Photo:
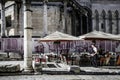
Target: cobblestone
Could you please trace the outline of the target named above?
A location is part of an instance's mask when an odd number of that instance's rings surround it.
[[[120,76],[118,75],[50,75],[44,74],[40,75],[36,74],[38,75],[33,74],[29,75],[24,75],[20,74],[22,75],[15,75],[9,76],[11,75],[5,76],[0,76],[0,80],[120,80]],[[102,71],[100,72],[105,71],[107,72],[108,71],[112,71],[110,72],[115,71],[120,71],[118,68],[118,70],[116,69],[105,69],[90,67],[81,67],[81,69],[86,71],[89,72],[93,71],[93,72],[97,71],[99,72]],[[0,65],[3,65],[8,64],[6,65],[13,64],[20,64],[22,70],[24,68],[23,63],[25,62],[21,61],[0,61]]]
[[[0,80],[120,80],[120,76],[118,75],[110,76],[112,75],[22,75],[20,76],[2,76],[1,75]]]
[[[108,69],[100,67],[95,68],[97,67],[80,67],[81,70],[87,72],[103,72],[116,73],[120,73],[120,69]],[[15,65],[20,65],[20,70],[23,70],[24,66],[23,67],[24,61],[0,61],[0,65],[12,65],[10,64]]]

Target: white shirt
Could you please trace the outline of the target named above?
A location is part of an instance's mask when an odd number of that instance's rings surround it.
[[[95,47],[93,47],[93,51],[94,51],[96,55],[97,53],[97,48]]]

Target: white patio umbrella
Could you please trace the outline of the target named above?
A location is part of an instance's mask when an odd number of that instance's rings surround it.
[[[80,39],[90,40],[94,39],[95,40],[117,40],[118,38],[118,36],[113,34],[103,32],[99,31],[92,31],[92,32],[79,36]]]
[[[92,31],[92,32],[79,36],[80,39],[91,40],[101,40],[99,41],[103,40],[110,40],[111,42],[111,51],[112,49],[112,40],[118,40],[118,36],[113,34],[103,32],[99,31]],[[106,45],[106,41],[105,42],[105,47]]]
[[[54,43],[59,45],[61,41],[62,42],[66,42],[64,41],[68,42],[73,41],[84,40],[77,37],[67,34],[61,32],[55,31],[57,32],[52,32],[54,33],[50,34],[47,36],[40,39],[39,42],[54,42]]]
[[[117,40],[120,41],[120,34],[116,35],[118,36]]]
[[[47,42],[48,41],[70,41],[79,40],[83,40],[81,39],[71,35],[60,32],[57,31],[47,36],[40,39],[39,41]]]
[[[53,41],[55,44],[59,45],[60,43],[61,42],[66,41],[67,42],[72,41],[81,40],[83,40],[77,37],[75,37],[71,35],[60,32],[57,31],[47,36],[40,39],[39,41],[42,42],[49,42]],[[58,47],[56,47],[57,53],[58,56]]]

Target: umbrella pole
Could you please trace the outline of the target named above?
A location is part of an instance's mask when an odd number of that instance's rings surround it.
[[[57,46],[56,45],[57,48],[57,52],[56,50],[57,54],[57,63],[58,61],[58,43]]]
[[[56,45],[57,50],[56,48],[57,57],[58,57],[58,50],[60,43],[60,41],[54,41],[54,45],[55,43]],[[57,62],[58,62],[58,58],[57,58]]]
[[[106,51],[106,40],[105,42],[105,53]]]
[[[111,50],[113,53],[112,46],[112,40],[111,43]]]

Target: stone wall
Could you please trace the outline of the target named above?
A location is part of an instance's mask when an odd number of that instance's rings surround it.
[[[93,0],[90,2],[90,0],[87,0],[85,1],[90,3],[88,4],[92,4],[92,7],[90,9],[92,10],[93,26],[93,30],[97,29],[96,28],[95,13],[96,9],[97,10],[99,15],[98,18],[99,16],[99,22],[98,26],[100,31],[110,32],[108,20],[108,12],[111,11],[112,15],[112,29],[111,33],[116,34],[120,33],[120,7],[119,3],[120,1],[116,0],[109,1],[105,0]],[[51,33],[57,30],[60,31],[64,32],[64,13],[62,9],[61,11],[61,6],[59,6],[63,3],[58,2],[58,3],[53,3],[49,5],[48,6],[48,33]],[[13,5],[9,7],[7,5],[10,5],[15,3],[13,2],[7,2],[6,4],[7,9],[6,7],[6,16],[10,16],[11,14],[11,19],[12,23],[11,27],[7,28],[7,31],[8,35],[19,35],[19,34],[23,35],[23,10],[22,6],[21,6],[19,14],[19,22],[17,26],[16,27],[17,22],[15,20],[17,19],[15,13],[16,15],[15,10],[15,6]],[[36,4],[32,5],[32,25],[33,23],[32,27],[34,28],[33,31],[33,36],[41,36],[43,33],[43,5],[40,3],[36,3],[38,4],[34,3]],[[71,16],[72,16],[68,11],[67,13],[67,33],[71,34],[72,32],[71,28],[72,26],[71,27],[72,22],[71,21]],[[106,30],[104,30],[101,26],[101,25],[103,22],[103,20],[101,16],[103,11],[105,11],[105,23],[106,21],[105,26]],[[119,15],[118,20],[119,18],[118,23],[119,24],[115,24],[118,22],[116,22],[115,13],[117,10]],[[77,0],[79,1],[81,0]],[[59,5],[57,4],[61,4]]]
[[[95,18],[95,14],[96,15],[95,11],[99,12],[98,13],[99,21],[99,25],[97,27],[99,27],[100,32],[101,31],[104,31],[104,29],[102,29],[101,24],[103,22],[102,15],[103,10],[105,13],[105,25],[106,31],[104,32],[107,32],[115,34],[119,34],[120,32],[119,33],[120,29],[120,14],[119,16],[120,12],[120,4],[119,3],[115,3],[117,4],[111,2],[111,4],[109,0],[107,3],[107,1],[103,3],[102,2],[102,1],[98,3],[94,2],[96,3],[92,3],[92,10],[93,16],[92,14],[93,19],[93,29],[95,29],[96,27],[95,23],[96,24],[95,20],[94,22]],[[112,16],[111,19],[112,17],[112,22],[111,27],[112,25],[112,31],[110,32],[109,26],[110,28],[109,21],[109,13],[110,11]],[[116,20],[116,16],[115,18],[116,12],[117,10],[118,14],[118,20],[119,18],[118,22],[118,26],[117,26],[116,22],[117,24]],[[117,31],[118,29],[118,33]]]
[[[64,19],[64,15],[63,12],[60,12],[60,7],[58,6],[48,6],[48,10],[47,8],[48,12],[47,14],[48,16],[48,33],[51,33],[55,31],[63,31],[63,27],[64,23],[63,25],[64,20],[62,19]],[[32,16],[33,28],[34,28],[33,32],[33,36],[39,36],[43,34],[43,6],[32,6],[32,10],[33,10]],[[67,18],[68,33],[72,34],[71,33],[71,17],[68,13]]]
[[[5,13],[5,17],[11,16],[11,26],[6,27],[6,31],[5,31],[7,35],[12,35],[10,34],[15,35],[13,28],[14,30],[14,17],[15,19],[14,14],[14,4],[13,6],[14,2],[13,1],[9,1],[7,2],[6,2],[5,6],[6,8]],[[0,22],[1,24],[1,19]],[[9,7],[8,8],[8,6],[9,6]],[[0,8],[1,8],[1,7],[0,6]],[[11,33],[11,31],[12,31],[12,32]]]
[[[43,31],[43,6],[39,6],[35,7],[33,5],[32,9],[33,11],[32,15],[33,29],[34,27],[33,34],[34,36],[38,36],[42,35]],[[48,18],[47,17],[48,21],[48,33],[54,32],[54,31],[58,30],[58,28],[60,25],[59,26],[60,22],[59,24],[60,14],[59,7],[53,6],[55,7],[51,6],[48,6],[48,14],[47,12]]]

